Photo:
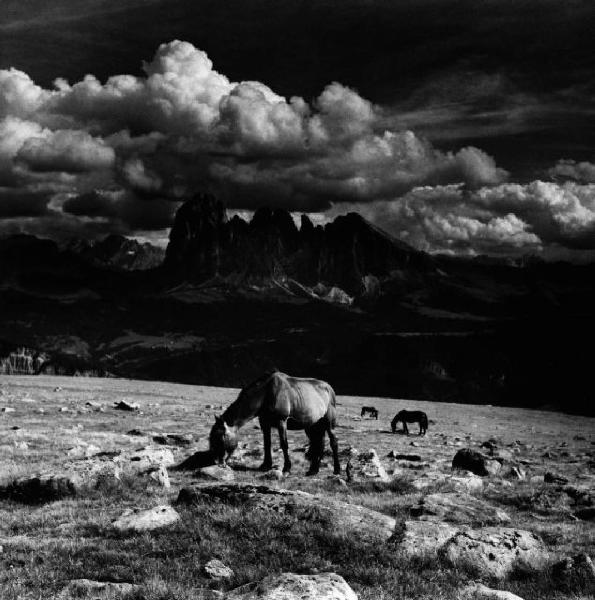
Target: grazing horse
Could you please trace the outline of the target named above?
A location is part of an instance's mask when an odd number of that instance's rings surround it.
[[[237,446],[237,431],[253,418],[258,417],[263,436],[264,446],[264,460],[260,469],[269,471],[272,467],[271,442],[271,427],[277,428],[284,457],[283,473],[290,473],[291,465],[288,448],[287,429],[298,430],[303,429],[311,442],[307,456],[310,460],[309,476],[318,473],[324,449],[324,434],[328,434],[333,455],[335,475],[340,473],[337,439],[333,431],[336,420],[336,403],[334,391],[328,383],[316,379],[292,377],[278,371],[267,373],[243,388],[238,397],[215,422],[209,437],[210,449],[216,460],[223,465]]]
[[[396,414],[391,423],[391,428],[393,433],[396,433],[397,424],[400,420],[403,424],[403,430],[406,435],[409,435],[407,423],[419,423],[420,428],[419,435],[425,435],[428,425],[428,419],[426,413],[419,411],[412,411],[402,410]]]
[[[377,421],[379,412],[378,411],[375,407],[371,406],[363,406],[361,410],[361,415],[362,417],[369,413],[371,418],[375,418]]]

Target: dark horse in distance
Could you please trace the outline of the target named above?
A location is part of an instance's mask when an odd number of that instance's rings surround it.
[[[324,435],[328,434],[333,456],[335,474],[340,473],[337,439],[333,431],[336,420],[336,406],[335,393],[329,384],[318,379],[292,377],[278,371],[267,373],[243,388],[238,397],[216,421],[209,435],[210,450],[217,461],[223,464],[237,446],[237,431],[253,418],[258,417],[263,436],[264,446],[264,460],[260,469],[269,471],[272,467],[271,442],[271,428],[277,428],[284,457],[283,473],[290,473],[291,465],[288,448],[287,429],[304,430],[310,441],[310,447],[307,455],[310,460],[309,476],[318,473],[324,449]]]
[[[375,418],[377,421],[379,413],[379,412],[375,407],[371,406],[363,406],[361,410],[361,416],[363,417],[367,414],[369,414],[371,418]]]
[[[391,428],[393,433],[396,433],[398,421],[403,422],[403,430],[406,435],[409,435],[407,423],[419,423],[420,430],[418,435],[425,435],[428,425],[428,419],[426,413],[419,411],[412,411],[402,410],[396,414],[391,423]]]

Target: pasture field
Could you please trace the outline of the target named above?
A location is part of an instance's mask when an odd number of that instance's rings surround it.
[[[455,600],[466,583],[477,581],[512,592],[525,600],[594,599],[593,582],[580,577],[558,581],[549,569],[536,573],[518,573],[499,583],[478,576],[472,569],[451,567],[440,558],[404,558],[395,545],[367,543],[326,526],[324,520],[298,514],[277,514],[205,502],[193,507],[174,505],[180,488],[199,482],[194,472],[169,469],[171,488],[166,489],[147,476],[124,471],[119,478],[89,488],[69,498],[33,504],[6,495],[0,499],[0,599],[5,600],[42,600],[56,598],[71,579],[101,580],[140,584],[132,597],[138,600],[184,600],[223,597],[220,593],[278,572],[310,573],[333,572],[341,574],[362,600],[384,599]],[[483,489],[472,493],[509,513],[512,526],[539,534],[555,558],[595,552],[595,522],[576,518],[554,491],[559,488],[542,480],[547,471],[565,478],[569,484],[582,489],[595,489],[595,419],[526,409],[339,396],[337,433],[343,468],[350,449],[375,450],[393,481],[338,481],[332,474],[332,461],[327,451],[318,477],[306,478],[305,433],[296,430],[288,433],[293,468],[290,476],[273,481],[254,469],[262,462],[262,436],[255,420],[241,430],[241,448],[231,462],[230,474],[237,482],[252,482],[308,492],[370,508],[400,520],[408,519],[408,508],[426,494],[440,490],[455,453],[466,446],[477,450],[491,438],[527,476],[520,481],[497,475],[485,478]],[[131,380],[27,376],[0,376],[0,485],[34,474],[65,474],[92,470],[94,463],[148,446],[172,451],[176,464],[208,446],[208,433],[216,415],[235,399],[239,390]],[[172,503],[182,520],[158,531],[125,535],[114,532],[110,524],[128,508],[146,508]],[[430,420],[427,436],[417,437],[417,424],[410,425],[410,436],[391,433],[390,420],[400,409],[425,410]],[[201,567],[215,557],[233,569],[233,578],[223,581],[210,580]],[[363,405],[378,408],[379,420],[359,417]],[[139,410],[128,412],[112,407],[119,400],[139,404]],[[389,458],[389,452],[420,455],[416,462]],[[277,435],[273,432],[274,463],[283,465]],[[165,440],[166,434],[179,434],[181,442]]]

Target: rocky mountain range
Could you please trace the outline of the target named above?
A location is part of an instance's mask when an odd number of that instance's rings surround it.
[[[353,213],[320,227],[303,216],[299,228],[287,212],[261,208],[248,223],[236,216],[228,220],[225,208],[216,198],[206,195],[189,200],[179,208],[162,264],[159,250],[114,235],[93,244],[74,242],[62,245],[28,236],[0,239],[0,365],[12,372],[32,363],[39,372],[72,374],[90,373],[210,385],[241,386],[272,365],[292,374],[325,378],[341,393],[475,403],[506,404],[591,412],[589,352],[595,333],[595,269],[594,265],[549,264],[538,260],[508,261],[428,256],[387,235]]]

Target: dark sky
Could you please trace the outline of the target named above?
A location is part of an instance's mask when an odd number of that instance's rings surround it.
[[[450,220],[474,219],[480,227],[497,228],[512,214],[526,225],[513,224],[511,232],[533,234],[538,240],[521,235],[513,244],[470,240],[469,251],[522,251],[560,245],[564,248],[592,247],[592,221],[593,202],[588,187],[595,179],[595,136],[593,98],[595,94],[595,4],[588,0],[98,0],[4,0],[0,6],[0,70],[12,67],[27,74],[39,86],[48,90],[57,76],[73,84],[91,72],[102,84],[111,76],[125,73],[144,79],[143,62],[150,62],[160,44],[179,39],[207,53],[215,69],[233,82],[258,81],[283,97],[300,96],[316,111],[336,114],[324,124],[332,140],[318,151],[308,136],[308,157],[299,149],[270,142],[248,143],[243,121],[234,121],[215,145],[203,129],[193,138],[194,152],[179,153],[180,129],[140,120],[127,108],[116,123],[105,124],[105,113],[75,105],[43,107],[44,118],[22,113],[16,116],[50,129],[79,130],[114,147],[109,137],[126,128],[133,138],[159,131],[168,136],[155,153],[115,149],[116,182],[124,191],[128,214],[135,197],[143,208],[147,194],[175,200],[173,170],[185,173],[186,192],[211,177],[215,163],[221,193],[233,197],[229,205],[248,210],[263,200],[297,210],[336,211],[362,204],[371,219],[377,214],[375,202],[390,202],[395,224],[391,232],[430,249],[443,249],[448,240],[438,241],[419,216],[412,225],[402,213],[405,202]],[[46,147],[26,148],[16,159],[22,171],[5,174],[2,185],[28,193],[40,191],[40,171],[51,171],[57,145],[62,153],[68,142],[51,140],[52,158],[48,160]],[[341,103],[341,109],[324,108],[319,96],[330,83],[337,81],[374,105],[374,115],[359,129],[349,132],[336,120],[355,118],[341,91],[330,99]],[[386,131],[398,133],[408,129],[430,146],[412,151],[407,141],[391,142],[398,170],[407,172],[396,181],[389,164],[352,159],[365,140],[367,158]],[[573,214],[528,216],[524,198],[530,195],[535,206],[560,204],[551,197],[557,193],[575,198]],[[480,189],[505,185],[529,186],[537,179],[560,188],[500,189],[498,208],[488,207]],[[117,217],[117,185],[111,185],[107,221],[123,231],[137,231],[136,223]],[[105,183],[104,178],[90,174],[71,188],[87,196],[68,199],[81,205]],[[126,176],[132,160],[143,161],[139,169],[164,185],[132,186]],[[337,172],[339,148],[353,160],[353,177],[363,176],[365,185]],[[481,150],[495,163],[487,174],[484,158],[458,156],[468,145]],[[15,191],[11,189],[11,223],[4,222],[6,232],[24,225],[14,215]],[[405,196],[420,186],[430,186],[443,200],[427,201],[428,193]],[[453,190],[438,187],[464,183],[465,193],[452,199]],[[90,170],[67,162],[63,175]],[[15,113],[0,97],[0,118]],[[301,182],[315,176],[321,181],[309,186],[297,185],[296,170]],[[160,211],[155,223],[166,225],[171,211]],[[77,229],[73,214],[68,214],[69,227]],[[151,162],[169,165],[164,173]],[[212,159],[213,153],[227,155],[226,160]],[[512,195],[525,204],[513,207]],[[65,181],[59,189],[69,194]],[[567,224],[579,220],[582,228]]]

